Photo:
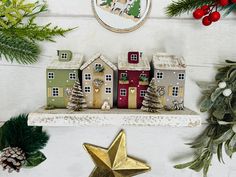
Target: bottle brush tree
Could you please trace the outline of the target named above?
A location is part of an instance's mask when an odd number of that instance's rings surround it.
[[[135,18],[139,18],[140,16],[141,7],[140,4],[140,0],[135,0],[131,6],[128,11],[128,14],[135,17]]]
[[[69,101],[67,107],[68,109],[76,111],[80,111],[86,108],[87,108],[86,100],[85,100],[83,92],[81,88],[79,80],[77,80],[74,85],[70,95]]]
[[[158,113],[160,109],[163,109],[163,105],[161,104],[160,99],[158,95],[158,87],[156,82],[154,78],[153,78],[150,83],[146,93],[144,97],[144,99],[142,103],[143,107],[142,105],[141,109],[143,111],[156,113],[157,111]]]

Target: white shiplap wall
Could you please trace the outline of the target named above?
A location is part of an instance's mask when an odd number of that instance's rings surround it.
[[[215,68],[223,63],[225,59],[236,59],[236,52],[235,48],[236,44],[235,17],[232,15],[209,27],[202,27],[199,22],[193,20],[187,15],[180,18],[169,19],[164,15],[164,8],[172,1],[168,0],[153,0],[152,10],[150,16],[145,24],[139,29],[131,33],[123,34],[119,34],[108,31],[98,24],[92,13],[91,4],[89,0],[48,0],[49,8],[49,12],[37,19],[39,23],[44,24],[49,22],[64,27],[73,27],[77,26],[79,28],[65,36],[67,38],[58,38],[56,43],[45,43],[41,44],[43,52],[39,62],[30,66],[23,66],[15,63],[11,64],[4,61],[0,61],[0,121],[6,120],[11,116],[16,115],[20,113],[29,112],[45,104],[45,68],[54,58],[57,49],[69,49],[75,52],[83,53],[86,58],[99,51],[111,58],[112,62],[116,62],[118,55],[124,51],[131,49],[138,49],[144,51],[147,56],[151,59],[152,54],[157,51],[166,52],[184,56],[188,65],[186,89],[186,106],[197,111],[198,102],[201,95],[200,91],[195,82],[196,80],[207,81],[212,80],[215,73]],[[60,177],[87,177],[94,166],[88,156],[82,148],[82,142],[88,142],[107,147],[122,127],[92,127],[94,128],[46,128],[51,135],[51,140],[44,151],[48,158],[46,162],[35,169],[29,170],[24,170],[19,174],[8,175],[7,173],[0,173],[1,177],[9,176],[24,177],[29,176],[34,177],[38,176],[49,177],[55,176]],[[172,168],[179,156],[183,153],[191,153],[190,149],[183,143],[191,141],[193,137],[199,134],[204,127],[196,128],[192,129],[188,128],[144,127],[140,128],[136,127],[123,127],[127,131],[128,146],[128,150],[130,154],[145,160],[152,166],[153,170],[149,173],[142,175],[144,177],[197,177],[201,175],[188,170],[179,171]],[[210,172],[209,177],[236,177],[236,159],[230,161],[226,159],[227,165],[221,165],[215,160]]]

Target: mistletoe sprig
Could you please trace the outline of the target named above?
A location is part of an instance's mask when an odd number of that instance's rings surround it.
[[[19,172],[22,167],[34,167],[46,160],[45,156],[40,150],[45,147],[49,139],[48,134],[42,130],[42,127],[38,127],[28,126],[27,123],[28,119],[28,115],[23,114],[12,118],[3,125],[0,129],[0,150],[1,154],[0,159],[0,164],[4,170],[8,170],[9,173],[15,171]]]
[[[202,170],[205,177],[207,173],[214,155],[217,155],[219,161],[223,163],[223,149],[230,159],[235,151],[236,153],[236,63],[231,61],[226,61],[228,65],[226,67],[220,68],[218,73],[216,76],[216,83],[208,89],[203,91],[204,97],[200,107],[201,112],[208,112],[209,116],[208,122],[210,124],[205,130],[194,142],[189,144],[192,148],[196,150],[196,157],[193,161],[183,164],[174,166],[179,169],[187,168],[187,167],[198,172]]]
[[[52,27],[51,23],[44,25],[39,25],[35,23],[37,15],[47,11],[47,4],[43,1],[37,1],[33,3],[29,3],[25,0],[0,0],[0,53],[0,57],[4,56],[6,60],[11,62],[15,61],[21,64],[30,64],[36,62],[40,53],[40,48],[37,41],[53,41],[53,37],[58,36],[64,36],[64,34],[73,29],[63,29],[57,26]]]
[[[236,11],[236,0],[175,0],[168,6],[166,10],[166,14],[170,17],[178,16],[184,13],[188,13],[194,11],[193,13],[193,17],[198,20],[202,18],[202,21],[203,25],[208,26],[217,21],[221,18],[221,15],[219,11],[226,11],[225,13],[226,15],[234,11]]]

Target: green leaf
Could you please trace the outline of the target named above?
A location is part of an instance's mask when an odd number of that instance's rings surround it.
[[[224,105],[217,107],[217,109],[213,111],[215,112],[212,113],[214,117],[220,120],[222,120],[227,112],[226,113],[226,109],[225,104]]]
[[[230,147],[229,146],[230,140],[229,140],[225,142],[225,151],[227,155],[231,158],[233,153]]]
[[[215,144],[220,144],[230,139],[234,133],[232,129],[229,129],[229,130],[225,132],[220,136],[217,138],[213,140]]]
[[[189,162],[187,163],[175,165],[174,168],[179,169],[183,169],[188,167],[192,165],[195,161],[196,160]]]
[[[42,163],[42,162],[46,160],[46,158],[44,154],[42,152],[38,151],[35,153],[31,154],[27,154],[27,158],[26,160],[25,167],[33,167],[37,166]]]
[[[217,88],[211,95],[211,101],[214,102],[215,102],[218,97],[222,94],[223,90],[224,89]]]
[[[217,154],[217,155],[219,162],[223,162],[224,163],[222,154],[222,150],[223,144],[222,143],[218,145]]]
[[[210,108],[211,110],[211,108],[213,105],[215,103],[210,100],[212,99],[206,98],[201,102],[200,109],[201,112],[207,112]]]

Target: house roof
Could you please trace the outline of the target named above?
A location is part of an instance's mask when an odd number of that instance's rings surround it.
[[[142,70],[149,71],[150,69],[150,64],[148,60],[144,57],[140,58],[139,63],[133,64],[128,62],[128,56],[127,54],[123,54],[123,55],[118,57],[118,69],[121,70],[134,70],[138,71]]]
[[[83,55],[81,54],[75,54],[73,53],[72,59],[69,61],[60,61],[57,59],[52,61],[52,63],[46,68],[49,69],[79,69],[81,66],[83,62]]]
[[[98,54],[93,55],[87,62],[82,65],[80,69],[83,70],[87,67],[93,62],[97,59],[100,59],[104,62],[114,70],[117,70],[117,67],[105,57],[101,54],[100,53],[96,53]]]
[[[183,57],[178,57],[174,55],[170,55],[165,53],[158,53],[153,55],[153,64],[155,69],[172,70],[185,70],[186,66],[185,61]]]

